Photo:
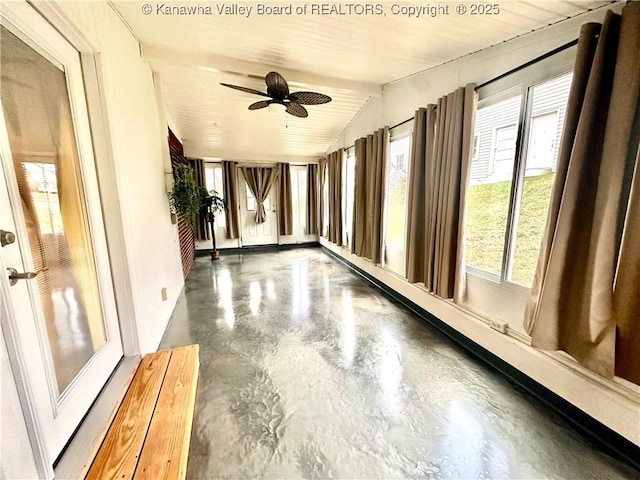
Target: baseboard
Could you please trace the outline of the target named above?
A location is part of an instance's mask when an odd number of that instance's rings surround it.
[[[231,248],[219,249],[218,251],[221,256],[254,253],[260,253],[278,251],[282,251],[303,248],[320,248],[320,242],[305,242],[303,243],[279,244],[260,245],[254,246],[248,246],[237,248]],[[211,249],[206,249],[204,250],[196,250],[196,257],[211,256]]]
[[[610,455],[624,462],[640,471],[640,448],[633,443],[527,375],[441,320],[417,304],[380,281],[370,274],[324,246],[321,246],[322,251],[335,260],[343,264],[376,287],[389,298],[405,307],[449,338],[456,344],[529,393],[565,419],[574,429],[585,437],[593,446]]]

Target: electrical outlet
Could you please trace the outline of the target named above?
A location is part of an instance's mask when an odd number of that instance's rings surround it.
[[[499,331],[501,333],[505,334],[507,330],[508,324],[508,323],[493,319],[490,319],[489,322],[490,327],[495,330]]]

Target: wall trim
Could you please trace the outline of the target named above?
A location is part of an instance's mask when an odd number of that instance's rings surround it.
[[[255,253],[260,253],[289,250],[301,248],[318,248],[321,246],[319,242],[315,241],[308,242],[285,244],[271,244],[265,245],[247,246],[235,248],[231,248],[217,249],[221,256]],[[211,249],[200,249],[196,251],[196,257],[206,257],[211,255]]]
[[[320,247],[325,254],[344,265],[376,287],[389,298],[399,303],[438,330],[459,346],[517,385],[525,390],[565,419],[577,431],[593,444],[597,448],[635,468],[640,471],[640,447],[613,430],[498,356],[474,341],[421,306],[406,297],[372,275],[324,245]]]

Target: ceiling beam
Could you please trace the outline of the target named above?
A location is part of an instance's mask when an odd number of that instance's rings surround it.
[[[290,84],[299,83],[317,87],[324,87],[356,93],[363,96],[381,97],[382,91],[382,85],[366,82],[348,80],[283,68],[257,62],[246,61],[220,55],[195,53],[167,48],[142,42],[141,49],[143,57],[151,63],[182,66],[216,73],[256,77],[263,78],[270,71],[275,70],[285,77]]]

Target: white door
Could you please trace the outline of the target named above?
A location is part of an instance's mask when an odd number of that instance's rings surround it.
[[[250,246],[276,244],[278,243],[278,230],[276,204],[276,184],[273,185],[269,194],[265,200],[264,205],[266,213],[266,219],[264,223],[256,223],[256,202],[243,176],[239,175],[238,182],[240,183],[239,190],[242,224],[242,246]]]
[[[2,2],[1,13],[0,63],[2,70],[0,85],[0,227],[3,242],[0,251],[0,300],[8,304],[9,316],[2,319],[2,329],[16,356],[13,367],[26,379],[26,408],[30,409],[44,459],[53,464],[121,358],[122,351],[100,201],[78,52],[26,3]]]

